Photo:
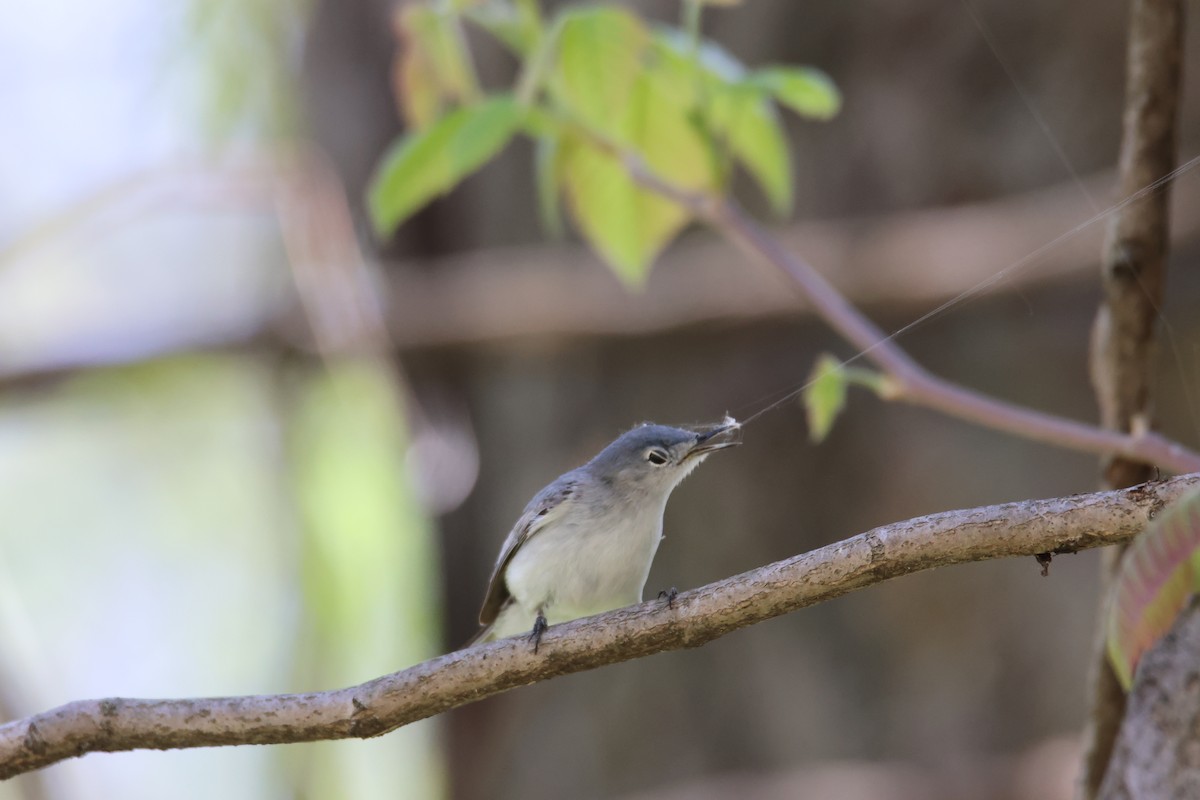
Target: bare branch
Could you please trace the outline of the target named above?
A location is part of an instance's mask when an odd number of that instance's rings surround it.
[[[941,566],[1005,557],[1068,552],[1125,541],[1141,530],[1154,512],[1200,482],[1200,475],[1191,475],[1124,490],[947,512],[885,526],[825,547],[678,595],[671,610],[655,601],[549,628],[536,656],[523,639],[511,639],[451,653],[355,687],[318,693],[177,700],[112,699],[80,701],[0,726],[0,780],[90,752],[295,742],[377,736],[412,722],[525,684],[669,650],[696,647],[738,629],[902,575]]]

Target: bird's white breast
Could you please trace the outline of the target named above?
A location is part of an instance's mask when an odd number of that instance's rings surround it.
[[[509,590],[521,611],[513,621],[516,631],[496,633],[503,636],[529,629],[539,607],[543,608],[548,622],[552,624],[640,602],[651,564],[662,536],[662,521],[664,503],[652,504],[640,513],[631,516],[628,508],[609,506],[591,515],[574,515],[538,533],[523,544],[508,564],[505,577]]]

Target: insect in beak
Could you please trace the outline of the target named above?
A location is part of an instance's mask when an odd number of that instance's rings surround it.
[[[738,439],[722,439],[718,441],[713,441],[720,437],[740,430],[740,424],[732,418],[727,416],[721,424],[699,434],[696,442],[688,452],[687,457],[713,452],[722,449],[739,445],[743,442]]]

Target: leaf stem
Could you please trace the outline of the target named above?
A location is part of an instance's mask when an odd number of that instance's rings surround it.
[[[518,103],[524,107],[530,107],[535,101],[557,46],[562,27],[561,16],[548,31],[544,32],[525,65],[517,84],[516,96]]]

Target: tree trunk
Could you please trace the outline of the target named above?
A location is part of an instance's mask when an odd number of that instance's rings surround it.
[[[1151,426],[1153,374],[1157,349],[1158,322],[1165,281],[1170,183],[1114,213],[1107,233],[1102,266],[1103,299],[1093,328],[1091,362],[1092,377],[1104,427],[1120,431],[1146,430]],[[1129,197],[1170,172],[1175,164],[1184,21],[1183,0],[1133,0],[1127,54],[1127,81],[1119,171],[1119,196]],[[1085,756],[1079,794],[1083,800],[1095,798],[1105,774],[1124,711],[1124,696],[1108,662],[1101,623],[1090,678],[1091,715],[1085,737]],[[1105,464],[1105,479],[1110,488],[1126,487],[1148,480],[1153,474],[1151,465],[1115,457]],[[1104,560],[1107,587],[1123,551],[1117,550]]]

